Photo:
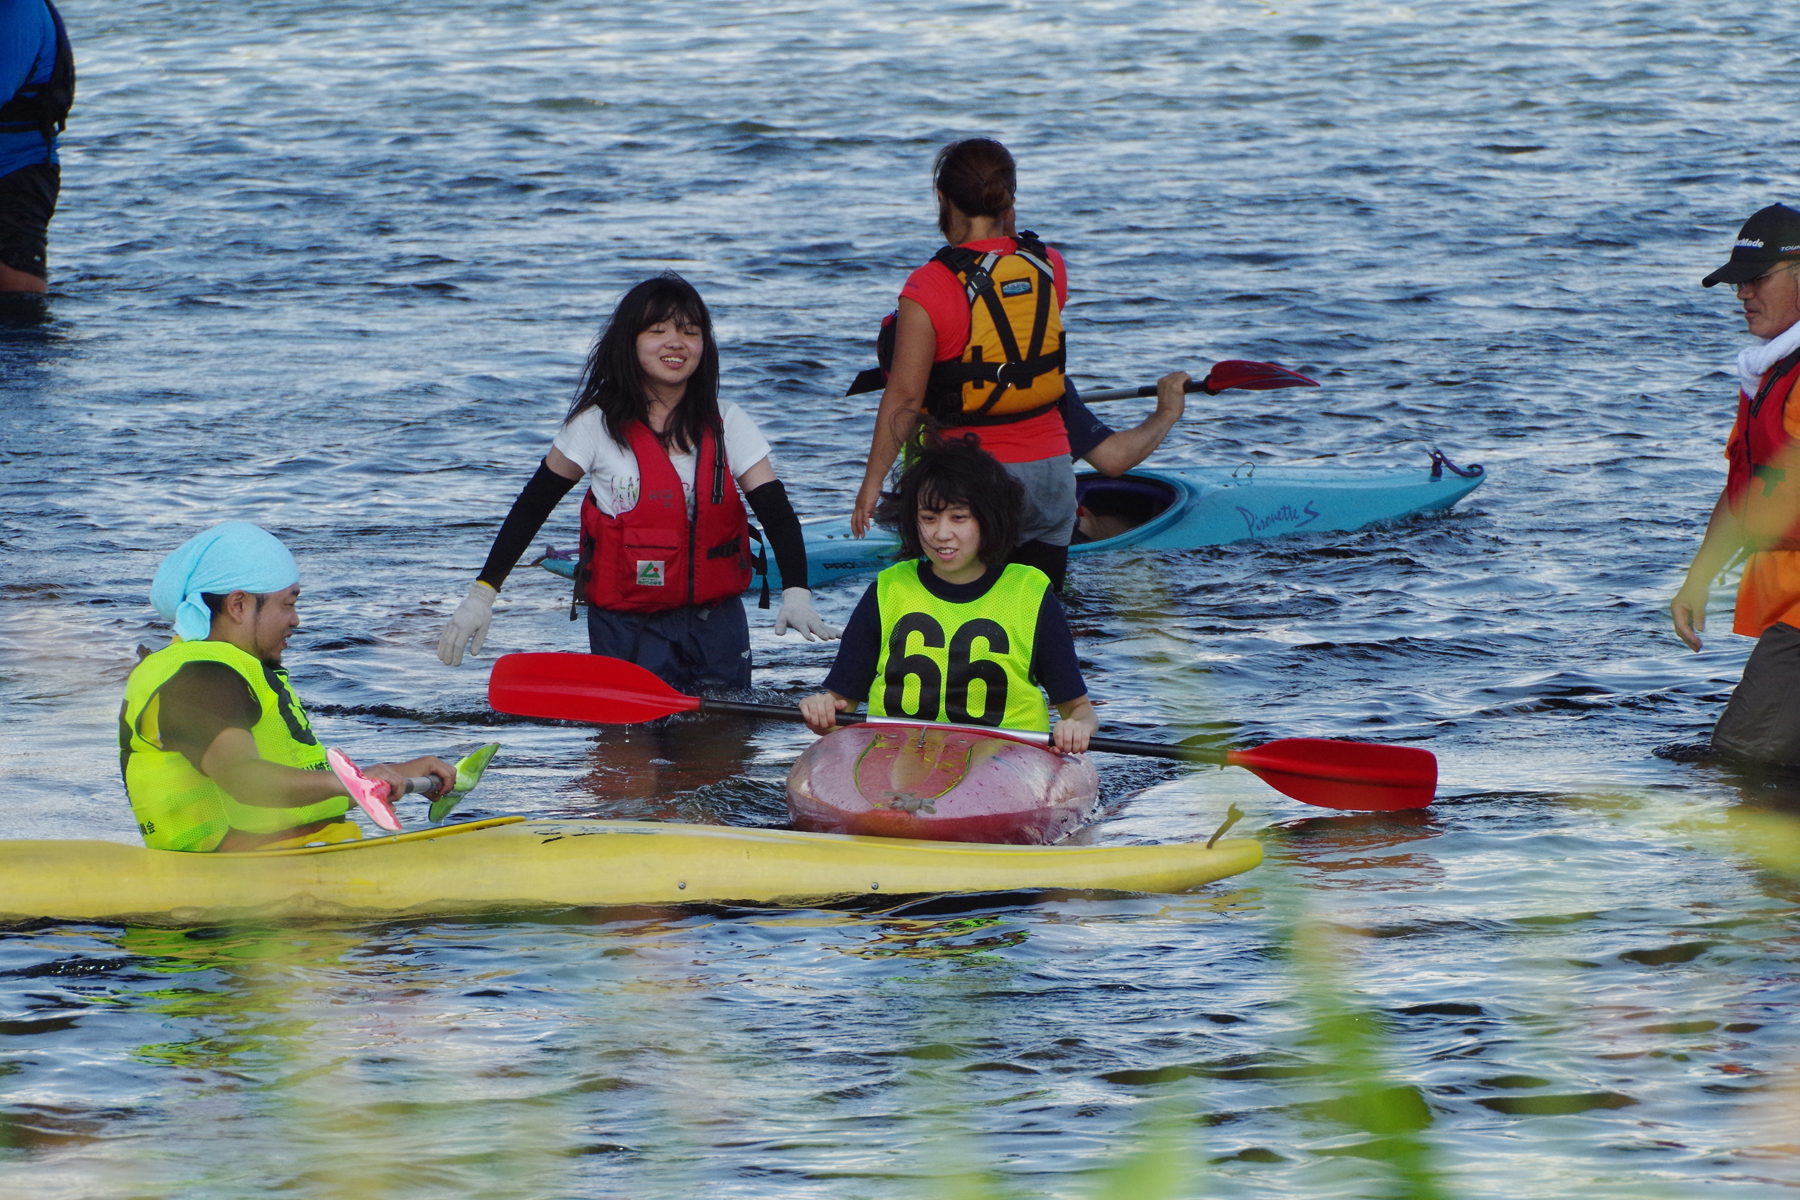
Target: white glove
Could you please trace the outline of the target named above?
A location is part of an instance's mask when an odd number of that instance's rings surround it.
[[[779,636],[791,629],[800,634],[807,640],[832,640],[840,637],[841,629],[824,622],[813,607],[810,591],[804,587],[783,588],[781,605],[774,622],[774,631]]]
[[[498,593],[492,586],[478,580],[471,587],[468,594],[461,602],[440,638],[437,649],[438,658],[447,665],[459,666],[463,659],[464,646],[468,645],[471,655],[478,654],[484,645],[491,622],[493,605]]]

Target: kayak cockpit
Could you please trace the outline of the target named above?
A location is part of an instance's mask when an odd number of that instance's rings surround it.
[[[1079,545],[1098,543],[1120,537],[1166,513],[1183,498],[1181,488],[1170,480],[1147,475],[1126,475],[1115,478],[1097,474],[1085,474],[1077,477],[1077,527],[1070,544]]]

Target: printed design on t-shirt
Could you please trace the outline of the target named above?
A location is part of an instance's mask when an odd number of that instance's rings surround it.
[[[636,506],[639,497],[640,485],[639,477],[634,474],[619,474],[612,478],[612,498],[611,511],[617,514],[628,512]]]
[[[655,560],[637,560],[636,565],[636,582],[638,586],[662,587],[665,583],[665,561]]]
[[[650,507],[674,508],[675,504],[674,494],[658,490],[647,493],[642,492],[640,476],[634,474],[615,476],[612,481],[612,506],[615,513],[624,513],[633,509],[643,500],[647,501]],[[693,507],[693,484],[685,478],[682,482],[682,494],[690,511]]]

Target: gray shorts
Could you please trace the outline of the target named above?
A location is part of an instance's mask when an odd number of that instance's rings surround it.
[[[1800,766],[1800,629],[1779,622],[1769,627],[1759,638],[1747,662],[1743,674],[1710,738],[1714,748],[1722,753],[1756,762]]]
[[[1023,485],[1025,493],[1025,509],[1021,525],[1020,542],[1036,540],[1055,546],[1068,546],[1073,535],[1077,504],[1075,476],[1072,461],[1066,454],[1026,463],[1005,463],[1003,468]]]

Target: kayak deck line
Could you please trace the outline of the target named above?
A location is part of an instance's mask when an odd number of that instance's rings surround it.
[[[382,845],[435,839],[524,821],[529,818],[521,816],[503,816],[476,821],[384,835],[351,841],[315,846],[294,847],[274,850],[246,851],[214,853],[213,857],[242,859],[247,858],[274,858],[321,854],[369,848]]]
[[[92,920],[163,925],[294,919],[360,920],[633,905],[717,904],[768,907],[817,907],[858,897],[1030,891],[1184,892],[1255,867],[1263,859],[1261,844],[1250,839],[1123,846],[1003,846],[653,822],[509,817],[407,835],[300,850],[211,855],[162,851],[106,841],[0,841],[0,919]]]
[[[1069,545],[1071,558],[1123,550],[1181,550],[1303,533],[1352,532],[1382,522],[1450,509],[1487,480],[1487,472],[1477,467],[1459,468],[1435,451],[1429,468],[1275,465],[1138,468],[1115,478],[1086,472],[1077,476],[1078,499],[1110,534]],[[848,516],[803,521],[810,586],[878,570],[893,563],[898,543],[888,532],[872,528],[864,538],[854,538]],[[574,575],[574,553],[547,548],[536,564],[567,579]],[[778,567],[770,563],[770,586],[780,586]]]

